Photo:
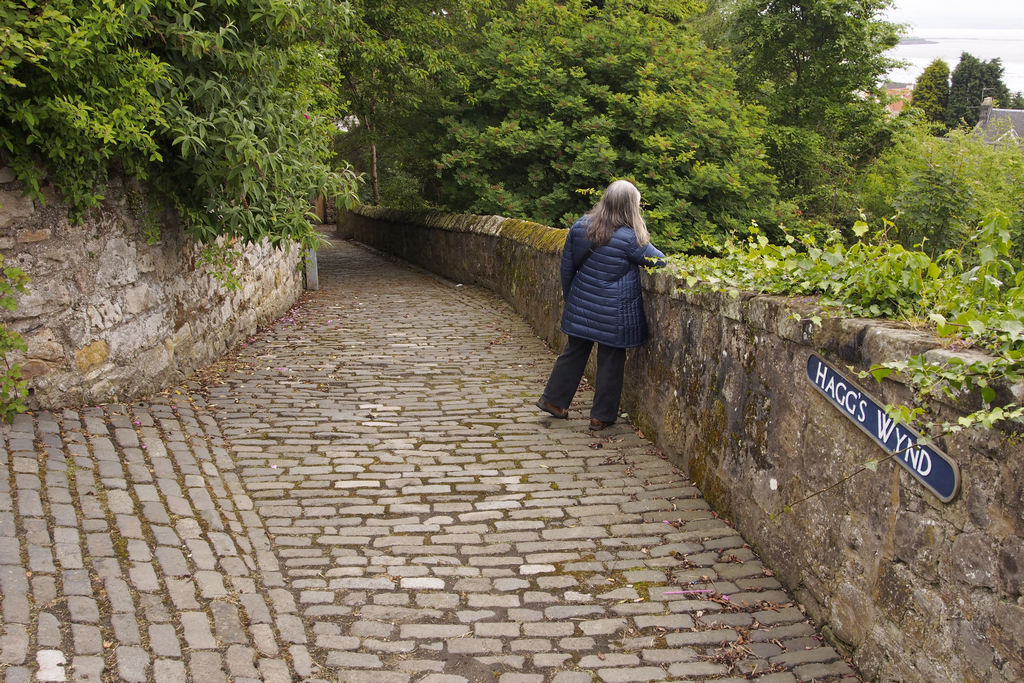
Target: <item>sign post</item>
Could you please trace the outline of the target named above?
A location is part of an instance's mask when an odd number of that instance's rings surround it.
[[[318,268],[317,255],[316,250],[307,250],[304,255],[304,278],[306,290],[319,290]]]
[[[807,361],[807,377],[818,391],[884,449],[915,478],[942,501],[948,503],[955,497],[959,488],[960,476],[958,465],[945,454],[931,446],[920,443],[921,437],[911,429],[895,420],[872,398],[814,354],[810,354]]]

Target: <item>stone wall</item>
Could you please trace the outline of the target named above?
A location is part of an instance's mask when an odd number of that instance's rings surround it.
[[[241,287],[236,290],[225,289],[204,267],[197,267],[198,249],[169,215],[155,215],[145,200],[144,188],[113,182],[101,207],[89,213],[81,223],[72,224],[67,217],[67,208],[51,188],[44,188],[45,203],[28,199],[7,169],[0,169],[0,249],[5,265],[19,267],[31,277],[28,296],[19,296],[17,310],[0,315],[4,325],[20,333],[28,344],[27,354],[11,354],[29,380],[29,407],[46,408],[129,399],[158,390],[212,362],[263,324],[280,316],[294,303],[302,289],[299,248],[283,254],[263,245],[245,248],[236,268]],[[159,224],[159,239],[151,241],[149,232]]]
[[[651,342],[629,356],[624,406],[662,449],[694,479],[720,514],[736,525],[840,647],[845,648],[866,677],[878,680],[923,681],[1024,681],[1024,450],[1020,438],[997,432],[978,432],[936,444],[960,466],[961,489],[953,501],[945,505],[891,460],[784,512],[784,505],[824,489],[863,463],[886,453],[814,388],[805,374],[808,355],[815,352],[848,377],[874,363],[924,352],[943,353],[932,336],[876,321],[826,319],[820,328],[796,318],[814,313],[808,304],[780,297],[746,295],[738,298],[686,291],[664,274],[644,275],[645,304],[652,333]],[[339,236],[351,237],[457,281],[482,285],[501,293],[557,349],[563,341],[557,329],[561,305],[557,266],[565,231],[498,217],[453,216],[362,207],[339,221]],[[906,402],[909,391],[897,381],[860,383],[879,403]],[[952,418],[968,406],[939,405],[942,418]]]

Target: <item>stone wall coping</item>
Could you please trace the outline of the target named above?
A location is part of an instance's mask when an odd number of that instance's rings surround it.
[[[456,214],[429,210],[406,210],[375,206],[359,205],[351,211],[362,216],[391,223],[421,225],[431,228],[453,232],[465,232],[517,240],[526,243],[548,253],[560,252],[562,247],[567,229],[560,229],[524,220],[507,218],[499,215]]]

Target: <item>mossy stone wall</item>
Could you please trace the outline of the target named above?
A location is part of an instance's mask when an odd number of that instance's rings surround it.
[[[265,244],[243,247],[235,265],[239,288],[227,289],[197,262],[200,251],[170,213],[158,213],[145,202],[146,187],[115,177],[106,191],[107,199],[78,223],[68,221],[66,204],[52,186],[43,187],[44,202],[25,197],[21,183],[0,167],[0,250],[5,266],[21,267],[31,279],[28,295],[19,295],[15,311],[0,311],[0,321],[26,339],[27,352],[10,354],[7,360],[18,363],[28,381],[30,408],[57,408],[132,399],[148,395],[179,381],[214,361],[263,325],[284,314],[302,292],[301,250],[278,251]]]
[[[645,432],[696,482],[719,513],[736,525],[839,647],[846,648],[863,674],[877,680],[924,681],[1024,681],[1024,449],[1019,438],[999,432],[977,432],[937,444],[961,469],[961,491],[951,503],[942,503],[892,460],[783,513],[784,505],[826,488],[866,461],[886,456],[873,441],[817,391],[805,376],[808,355],[815,352],[848,377],[874,363],[928,351],[943,353],[933,336],[877,321],[826,319],[820,328],[801,318],[816,313],[808,304],[785,298],[747,294],[736,297],[687,291],[665,274],[644,274],[644,297],[652,340],[629,356],[624,406]],[[462,216],[361,207],[340,217],[339,233],[457,281],[487,287],[504,296],[555,349],[563,343],[557,328],[562,305],[557,266],[566,231],[499,217]],[[861,384],[880,403],[908,401],[909,391],[897,381]],[[973,408],[968,400],[964,405],[937,405],[944,419]]]

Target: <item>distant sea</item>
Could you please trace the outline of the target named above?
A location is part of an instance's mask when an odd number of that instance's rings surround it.
[[[1004,68],[1003,80],[1011,92],[1024,92],[1024,29],[938,29],[910,28],[903,42],[889,51],[889,57],[908,61],[909,66],[889,72],[888,79],[895,82],[913,84],[929,64],[936,59],[942,58],[952,71],[958,63],[962,52],[967,52],[983,61],[999,57]]]

